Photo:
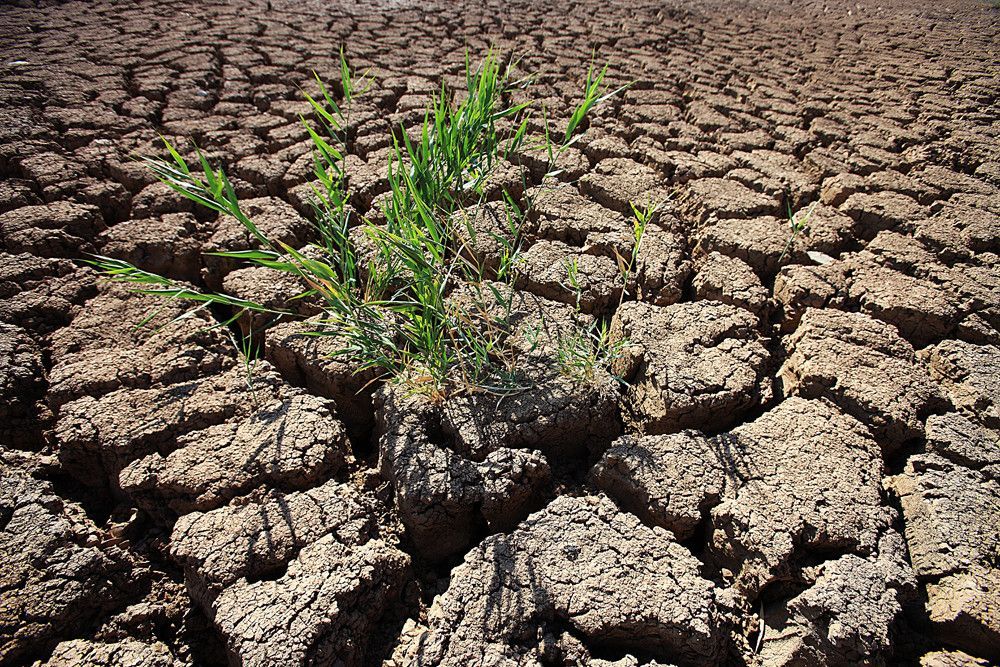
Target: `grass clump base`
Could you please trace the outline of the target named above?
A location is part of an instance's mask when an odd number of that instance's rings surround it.
[[[312,110],[312,119],[301,118],[313,145],[313,210],[318,242],[309,248],[295,248],[268,238],[243,211],[225,171],[214,167],[196,147],[194,169],[168,140],[164,140],[170,159],[140,158],[164,184],[196,203],[237,220],[253,236],[258,248],[211,254],[296,275],[303,286],[298,298],[316,299],[324,311],[313,334],[337,336],[339,356],[348,358],[361,371],[376,368],[381,376],[437,398],[468,391],[511,392],[527,387],[524,356],[535,351],[513,344],[514,284],[520,265],[521,232],[529,202],[518,201],[508,190],[490,191],[491,178],[500,164],[509,164],[521,150],[544,150],[549,160],[548,178],[555,177],[558,157],[580,137],[592,109],[622,88],[608,92],[604,86],[605,69],[588,69],[581,98],[556,142],[552,139],[546,110],[541,109],[543,132],[537,141],[528,137],[538,112],[530,103],[509,101],[531,84],[512,77],[513,68],[491,51],[477,68],[465,61],[465,88],[457,96],[443,87],[433,98],[418,129],[395,133],[386,171],[389,187],[377,224],[350,207],[347,130],[352,101],[372,85],[372,77],[353,71],[342,51],[338,94],[334,96],[316,75],[317,95],[304,94]],[[138,291],[193,303],[193,307],[221,307],[230,313],[220,324],[230,325],[246,312],[265,314],[274,321],[297,316],[292,309],[277,308],[219,293],[201,291],[111,257],[98,257],[90,261],[111,279],[135,283]],[[553,361],[564,373],[585,380],[609,365],[622,346],[609,344],[607,325],[591,324],[560,334]],[[460,212],[488,203],[501,220],[505,233],[488,232],[501,250],[487,262],[470,249],[481,232]],[[643,230],[653,212],[636,210],[636,244],[631,258],[618,258],[624,284],[630,280]],[[472,298],[453,299],[449,296],[459,287]],[[574,267],[567,267],[571,285]]]

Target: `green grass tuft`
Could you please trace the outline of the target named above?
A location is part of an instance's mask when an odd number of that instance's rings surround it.
[[[352,101],[370,87],[373,79],[352,69],[341,51],[339,94],[336,98],[316,75],[318,95],[304,94],[312,110],[312,119],[302,118],[313,145],[314,217],[322,253],[307,253],[269,239],[243,211],[224,171],[213,167],[196,147],[197,169],[191,169],[177,149],[163,138],[170,159],[140,158],[162,182],[194,202],[238,220],[256,238],[259,248],[213,254],[293,274],[302,281],[304,293],[320,299],[325,313],[316,335],[336,335],[342,346],[337,354],[349,358],[361,369],[375,368],[416,390],[440,397],[459,391],[514,391],[524,386],[518,371],[520,359],[510,343],[510,302],[488,279],[513,287],[519,264],[522,211],[507,192],[501,202],[507,217],[507,233],[494,235],[501,246],[499,268],[490,269],[476,261],[453,213],[486,202],[485,188],[496,167],[524,147],[533,110],[528,103],[507,103],[522,82],[512,79],[512,70],[492,50],[475,69],[466,58],[465,88],[459,102],[444,86],[434,97],[417,132],[411,136],[404,130],[395,135],[387,171],[390,193],[383,211],[386,224],[378,225],[352,211],[346,170],[347,132]],[[245,312],[268,313],[276,319],[296,315],[223,294],[202,292],[113,258],[97,257],[90,261],[110,279],[134,283],[140,292],[192,302],[196,307],[221,306],[234,313],[229,323]],[[607,343],[607,326],[595,326],[568,336],[555,361],[581,377],[590,377],[618,351]],[[586,76],[582,102],[575,107],[559,144],[552,144],[544,109],[543,114],[551,167],[560,153],[577,140],[594,108],[624,88],[608,91],[603,86],[606,70],[590,66]],[[652,214],[638,212],[633,257],[621,260],[624,283],[631,279],[641,237]],[[460,285],[473,285],[480,296],[472,306],[447,298]],[[350,240],[349,230],[359,225],[374,251],[363,256]]]

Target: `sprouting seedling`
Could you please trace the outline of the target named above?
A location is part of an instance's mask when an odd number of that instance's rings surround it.
[[[787,204],[789,222],[791,230],[790,235],[778,259],[779,264],[785,258],[796,238],[803,232],[807,233],[808,225],[816,205],[815,201],[810,207],[804,216],[800,217],[792,213],[790,204]]]
[[[616,258],[623,285],[623,289],[627,289],[628,285],[636,266],[642,243],[648,225],[661,205],[661,202],[652,202],[641,208],[629,201],[633,215],[632,224],[632,240],[630,256],[627,260],[616,250]]]
[[[239,352],[239,356],[242,363],[247,387],[251,391],[251,396],[255,396],[253,380],[258,360],[254,345],[252,328],[245,336],[239,338],[231,331],[227,331],[232,342]]]
[[[564,149],[576,141],[579,137],[576,132],[593,109],[607,100],[625,90],[631,84],[626,84],[610,91],[605,90],[603,86],[608,67],[607,63],[596,75],[592,56],[584,84],[584,91],[583,100],[574,110],[569,120],[564,136],[562,145]]]
[[[623,354],[629,342],[624,339],[612,341],[610,327],[604,320],[591,322],[580,330],[559,337],[556,352],[556,361],[563,374],[578,380],[589,381],[594,379],[598,370],[610,368]],[[613,377],[620,382],[624,382],[621,378]]]
[[[566,282],[563,286],[573,292],[575,296],[575,305],[578,312],[580,311],[580,303],[582,296],[582,288],[580,280],[578,259],[574,256],[565,260],[564,265],[567,276]]]
[[[567,123],[566,129],[560,142],[553,140],[550,131],[547,110],[544,104],[541,109],[544,135],[542,147],[546,150],[548,161],[547,176],[555,176],[562,172],[556,166],[559,157],[582,137],[580,130],[584,122],[595,108],[630,87],[632,83],[627,83],[609,91],[603,86],[608,67],[607,63],[597,72],[594,63],[593,53],[583,87],[583,98],[575,108]]]

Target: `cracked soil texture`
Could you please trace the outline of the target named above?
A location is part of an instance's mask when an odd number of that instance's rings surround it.
[[[586,666],[985,665],[1000,662],[1000,10],[986,0],[807,0],[509,1],[317,0],[75,2],[9,0],[0,11],[0,666],[582,665]],[[234,221],[199,208],[158,182],[132,156],[163,154],[158,134],[181,146],[193,139],[229,175],[246,211],[267,234],[298,249],[317,239],[310,223],[310,141],[300,121],[312,72],[335,78],[340,46],[375,82],[353,107],[349,127],[352,206],[378,223],[393,130],[415,128],[435,90],[461,83],[466,50],[474,61],[492,46],[518,58],[553,119],[568,117],[590,58],[609,63],[608,83],[632,87],[596,110],[580,140],[560,156],[555,184],[538,149],[509,156],[490,177],[489,202],[466,210],[469,255],[495,272],[506,228],[494,211],[504,189],[527,209],[514,338],[533,353],[545,380],[515,397],[463,396],[437,404],[404,395],[338,357],[336,337],[310,338],[302,323],[243,317],[237,326],[258,338],[262,356],[251,381],[226,335],[207,310],[172,324],[181,309],[103,282],[79,260],[91,252],[119,258],[198,287],[281,305],[291,288],[268,272],[203,252],[253,249],[258,242]],[[560,334],[575,322],[606,322],[624,351],[608,374],[576,383],[546,367]],[[623,303],[616,258],[635,252],[630,206],[665,200],[645,235]],[[580,295],[567,288],[561,267],[579,266]],[[308,298],[293,306],[306,318],[319,312]],[[807,223],[793,238],[790,214]]]

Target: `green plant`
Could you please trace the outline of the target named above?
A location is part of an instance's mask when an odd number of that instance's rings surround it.
[[[815,201],[810,207],[804,216],[800,217],[792,213],[790,204],[788,204],[788,216],[790,228],[790,234],[778,259],[779,264],[785,257],[790,250],[796,238],[803,233],[808,233],[809,222],[811,218],[816,205]]]
[[[661,205],[661,202],[651,202],[641,209],[634,202],[629,202],[633,215],[632,224],[633,228],[631,252],[627,259],[616,251],[616,258],[623,286],[622,297],[619,302],[619,306],[631,282],[647,227]]]
[[[629,344],[627,338],[612,342],[607,321],[593,321],[577,330],[559,337],[557,348],[557,362],[562,372],[573,378],[586,381],[593,380],[599,368],[609,369]],[[652,202],[641,208],[634,203],[629,202],[633,213],[631,250],[627,258],[615,250],[621,283],[621,288],[618,305],[622,304],[631,282],[647,227],[662,204],[661,202]],[[577,259],[573,258],[566,262],[567,279],[563,286],[575,294],[576,313],[579,317],[582,292]]]
[[[541,146],[545,148],[548,159],[547,177],[557,176],[563,171],[556,168],[559,157],[583,136],[579,131],[583,123],[594,108],[627,89],[632,83],[625,84],[609,91],[603,84],[607,71],[607,64],[595,75],[593,56],[584,81],[582,101],[574,108],[560,142],[554,142],[551,135],[546,107],[542,106],[543,140]]]
[[[609,325],[603,320],[593,322],[575,331],[559,337],[556,352],[556,364],[563,374],[580,381],[593,381],[600,369],[609,369],[616,360],[620,358],[628,344],[626,338],[611,342]]]
[[[510,299],[505,297],[484,279],[493,278],[511,286],[517,273],[521,212],[508,193],[503,199],[508,235],[502,234],[500,265],[493,275],[470,254],[453,214],[460,209],[485,203],[487,183],[498,163],[523,147],[530,116],[529,104],[507,104],[514,85],[510,66],[503,66],[492,51],[475,70],[466,58],[466,91],[459,103],[443,86],[435,96],[417,132],[395,134],[387,172],[389,195],[383,209],[385,224],[379,225],[352,212],[346,166],[348,121],[352,99],[370,85],[363,74],[360,84],[341,52],[339,103],[316,75],[318,96],[306,94],[316,126],[302,118],[313,144],[314,213],[320,241],[318,253],[306,252],[269,239],[242,210],[224,170],[213,168],[197,147],[193,155],[201,171],[191,170],[179,151],[164,138],[170,159],[140,158],[162,182],[191,200],[240,221],[258,243],[257,248],[212,254],[296,275],[303,281],[302,297],[317,298],[325,312],[314,335],[336,335],[340,348],[336,354],[351,358],[360,370],[374,367],[414,389],[439,398],[453,391],[506,391],[520,389],[517,354],[508,343]],[[230,309],[227,325],[246,312],[268,313],[276,318],[297,316],[293,313],[219,293],[203,292],[112,258],[98,257],[91,262],[110,278],[137,284],[140,292]],[[573,141],[587,114],[610,94],[600,94],[605,69],[594,77],[592,65],[588,72],[583,102],[574,111],[561,146]],[[362,256],[347,232],[360,225],[371,251]],[[471,302],[449,298],[462,285],[471,285],[476,296]]]

